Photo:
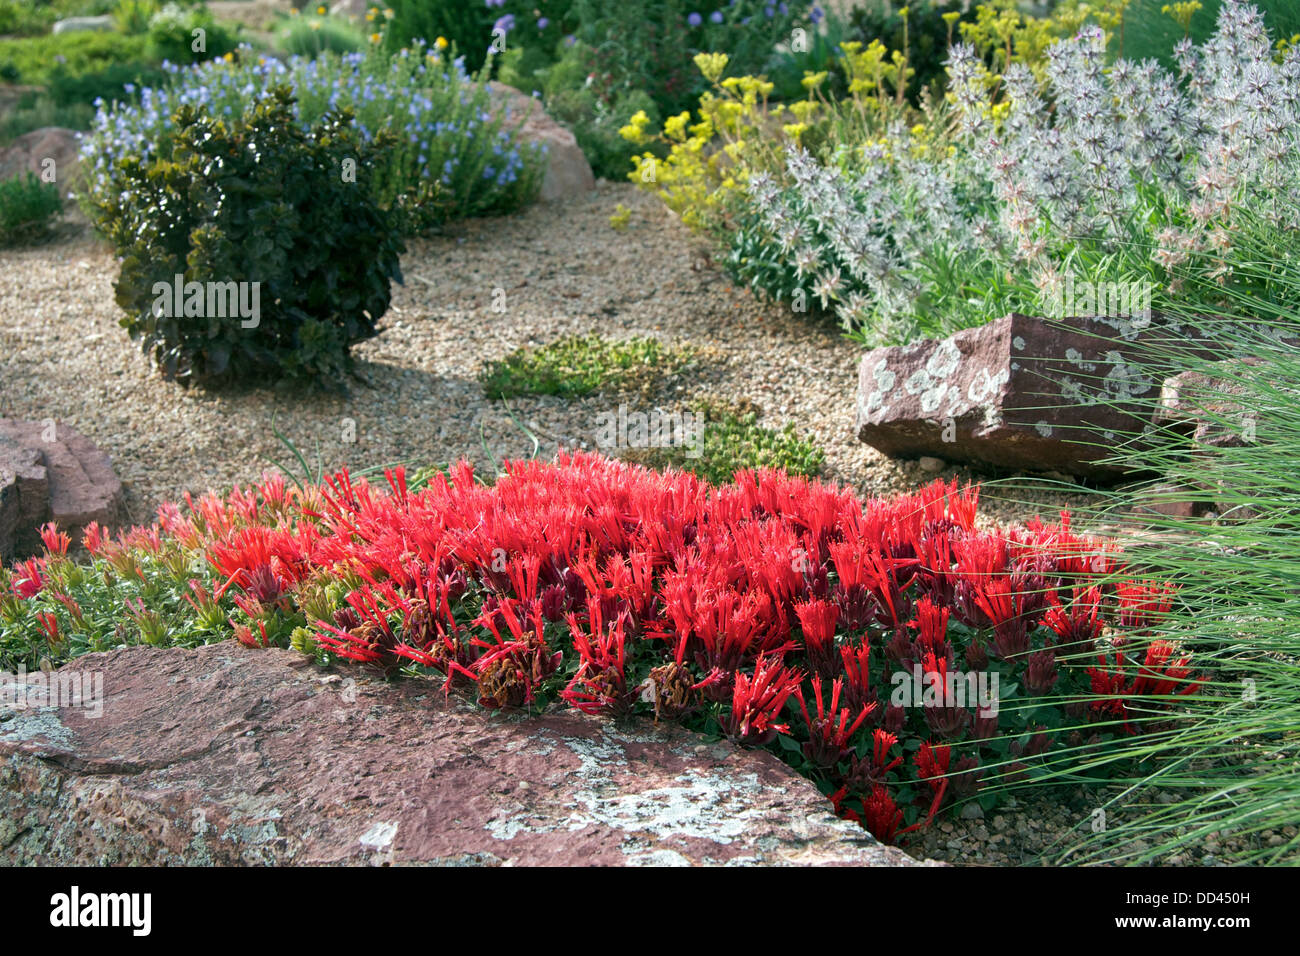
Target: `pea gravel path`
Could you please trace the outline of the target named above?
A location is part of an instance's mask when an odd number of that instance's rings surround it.
[[[249,480],[287,455],[275,429],[329,468],[346,464],[356,468],[402,460],[441,464],[464,456],[489,469],[484,444],[496,460],[531,454],[532,441],[511,415],[539,437],[546,458],[559,447],[593,447],[597,413],[617,408],[617,397],[513,399],[509,405],[486,398],[475,378],[483,364],[521,345],[545,343],[567,334],[596,331],[614,337],[651,335],[704,348],[706,357],[677,391],[751,400],[762,409],[764,423],[778,428],[791,420],[826,450],[827,476],[871,495],[910,488],[933,478],[914,463],[889,461],[855,440],[853,428],[853,388],[860,349],[829,326],[819,326],[734,288],[692,245],[689,233],[653,198],[624,184],[605,184],[576,202],[537,205],[516,216],[463,223],[435,239],[413,241],[403,263],[406,285],[398,288],[382,334],[355,349],[360,377],[348,395],[286,393],[267,382],[241,392],[186,390],[155,375],[119,325],[112,289],[117,266],[109,249],[77,229],[51,245],[0,253],[0,415],[70,424],[109,452],[125,485],[132,520],[145,523],[163,500]],[[995,518],[1022,518],[1031,510],[1052,514],[1067,501],[1051,493],[1030,491],[1023,507],[990,504]],[[630,227],[616,232],[607,220],[619,201],[633,210]],[[504,291],[504,311],[493,311],[494,290]]]

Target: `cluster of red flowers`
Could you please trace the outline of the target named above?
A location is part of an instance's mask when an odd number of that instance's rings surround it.
[[[947,798],[972,795],[997,760],[988,749],[1005,728],[971,702],[912,709],[891,702],[891,674],[919,672],[943,685],[953,672],[1001,669],[1043,698],[1057,694],[1074,658],[1098,661],[1079,682],[1100,696],[1081,705],[1083,714],[1135,731],[1133,699],[1187,692],[1187,659],[1153,645],[1140,671],[1108,658],[1102,628],[1123,618],[1147,628],[1167,607],[1168,593],[1154,585],[1114,586],[1117,555],[1060,523],[1001,533],[976,528],[977,490],[940,482],[894,500],[859,500],[851,491],[778,473],[740,473],[733,484],[714,488],[687,474],[661,473],[577,452],[550,463],[516,462],[492,485],[478,483],[464,462],[412,493],[401,470],[389,472],[387,489],[339,474],[303,492],[271,478],[255,489],[163,509],[152,533],[202,551],[249,620],[236,633],[247,644],[264,644],[269,615],[310,606],[301,596],[324,581],[345,582],[343,603],[309,625],[318,644],[334,656],[392,671],[407,663],[430,667],[492,708],[532,706],[558,698],[584,712],[622,715],[643,707],[657,719],[689,717],[747,744],[766,745],[784,733],[808,770],[830,786],[836,807],[888,841],[900,835],[909,805],[922,826]],[[1051,744],[1048,734],[1029,727],[1028,744],[1010,742],[1013,771]],[[86,543],[107,560],[129,544],[96,537]],[[20,587],[39,587],[39,567],[20,572]]]

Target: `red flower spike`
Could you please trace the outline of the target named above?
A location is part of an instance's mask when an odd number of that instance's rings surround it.
[[[862,824],[879,840],[886,845],[894,844],[903,820],[903,814],[897,807],[892,797],[884,787],[878,784],[872,787],[870,795],[863,802]]]
[[[829,710],[825,707],[821,677],[814,677],[813,681],[816,709],[816,718],[811,717],[805,703],[801,687],[796,689],[796,695],[811,738],[802,746],[805,757],[818,766],[829,768],[850,756],[849,742],[867,717],[871,708],[862,708],[854,718],[849,708],[839,709],[839,702],[844,681],[838,679],[833,682]]]
[[[802,679],[800,674],[785,667],[779,658],[771,659],[759,656],[753,674],[737,673],[734,682],[730,712],[725,715],[722,722],[724,731],[744,745],[763,746],[775,739],[777,732],[789,733],[788,725],[776,723],[788,698],[798,690]]]
[[[54,523],[50,522],[42,526],[39,533],[48,557],[65,557],[72,540],[69,535],[59,531]]]
[[[812,600],[794,606],[802,631],[805,649],[810,664],[819,676],[828,680],[834,679],[841,672],[841,663],[835,642],[835,632],[839,611],[834,603],[824,600]]]

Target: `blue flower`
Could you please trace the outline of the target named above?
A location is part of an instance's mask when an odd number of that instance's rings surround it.
[[[697,12],[693,12],[688,15],[687,20],[688,24],[692,27],[697,27],[701,25],[702,21],[702,16]]]
[[[710,20],[715,24],[719,24],[723,23],[724,17],[723,13],[720,10],[716,10],[710,16]]]

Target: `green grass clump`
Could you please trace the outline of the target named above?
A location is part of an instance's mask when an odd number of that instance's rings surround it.
[[[287,53],[310,57],[314,57],[323,52],[342,54],[364,50],[368,41],[362,31],[348,21],[336,17],[315,15],[311,16],[293,16],[285,19],[276,27],[276,44]]]
[[[480,383],[489,398],[509,398],[526,395],[552,395],[573,399],[599,391],[645,391],[664,378],[681,370],[693,356],[689,349],[667,346],[656,339],[646,337],[612,340],[591,333],[585,336],[571,336],[537,348],[523,347],[488,365],[480,376]]]
[[[778,430],[759,424],[761,412],[752,405],[702,400],[694,403],[690,411],[702,419],[698,441],[670,447],[633,450],[624,457],[657,469],[671,467],[690,472],[716,485],[730,482],[738,470],[770,468],[783,469],[791,475],[813,477],[821,474],[825,453],[813,442],[799,434],[791,422]]]
[[[35,174],[29,171],[25,174],[0,182],[0,246],[7,246],[40,238],[48,233],[53,219],[61,210],[62,202],[57,185],[42,182]]]
[[[1197,517],[1142,515],[1143,533],[1125,544],[1132,574],[1175,585],[1173,607],[1150,635],[1193,652],[1198,674],[1206,679],[1201,693],[1187,699],[1177,720],[1123,740],[1106,755],[1062,766],[1061,780],[1112,760],[1131,760],[1138,773],[1115,781],[1123,786],[1098,808],[1106,813],[1106,827],[1092,830],[1082,817],[1080,841],[1063,856],[1064,863],[1148,863],[1191,851],[1232,864],[1295,864],[1300,858],[1300,561],[1300,345],[1300,273],[1289,235],[1254,217],[1224,254],[1230,280],[1191,288],[1180,316],[1220,341],[1219,354],[1250,355],[1258,364],[1216,360],[1190,345],[1169,344],[1159,359],[1201,374],[1200,385],[1180,389],[1180,400],[1191,403],[1218,443],[1197,443],[1184,426],[1165,427],[1156,446],[1119,454],[1117,462],[1161,473],[1160,486],[1182,489],[1173,499],[1194,504]],[[1103,496],[1095,515],[1076,515],[1083,523],[1101,522],[1133,505],[1133,491]],[[1272,302],[1258,294],[1263,287],[1291,290]],[[1156,489],[1139,489],[1138,502]]]

